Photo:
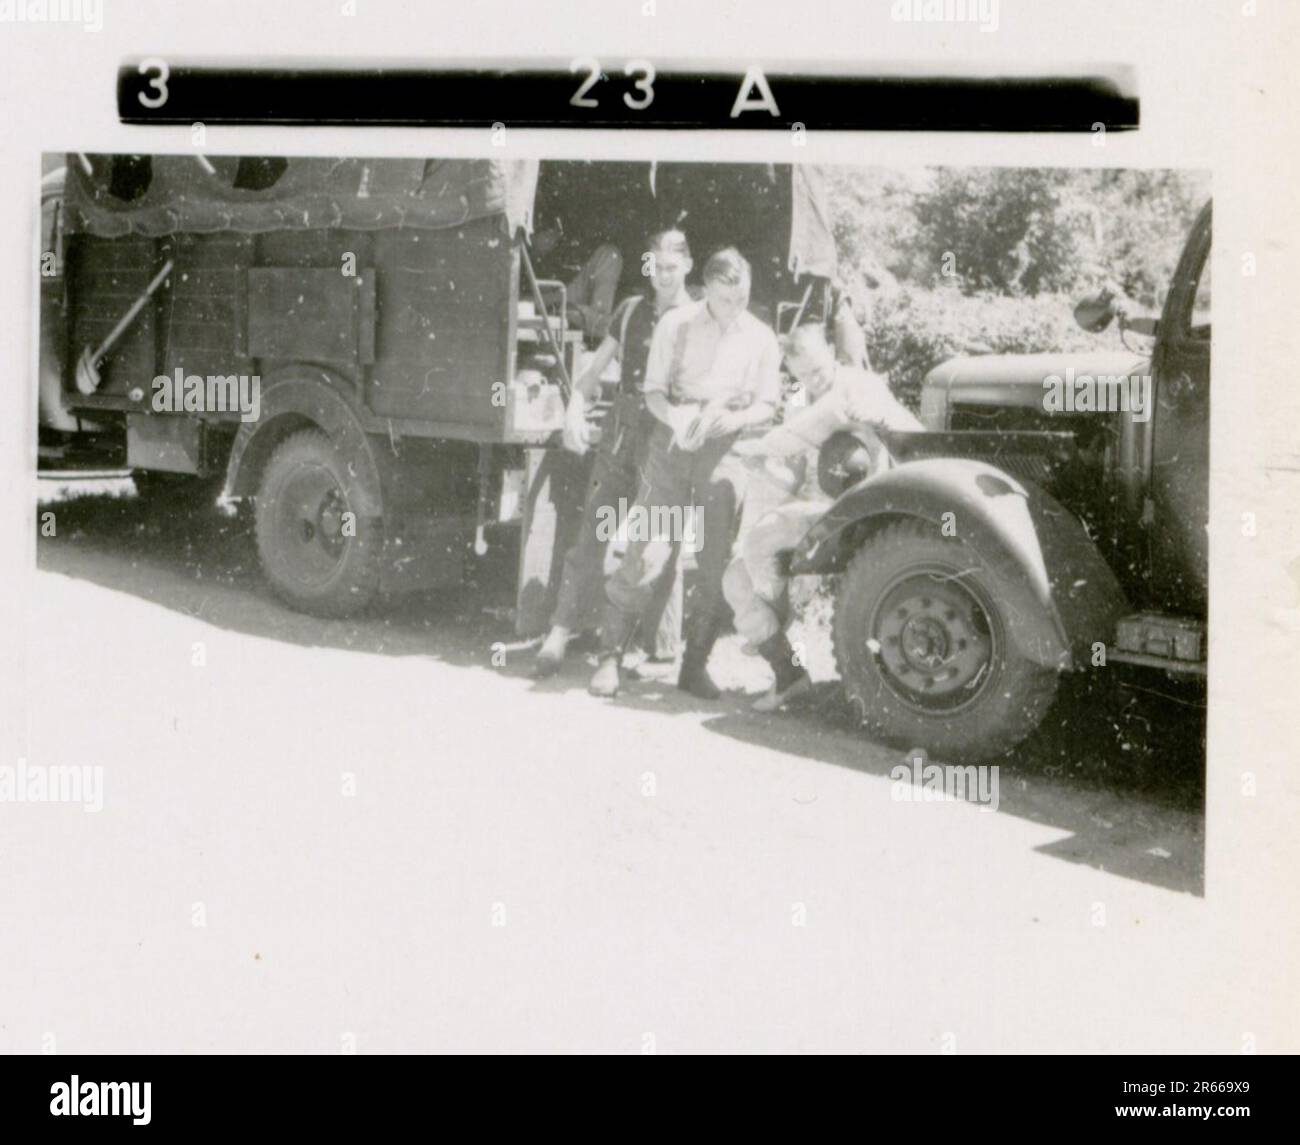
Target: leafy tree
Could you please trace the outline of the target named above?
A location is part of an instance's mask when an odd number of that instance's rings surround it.
[[[1209,195],[1208,177],[1204,173],[1166,170],[941,168],[887,171],[876,168],[843,168],[830,174],[833,225],[844,277],[866,328],[872,362],[906,398],[913,398],[925,372],[952,354],[1064,350],[1113,345],[1113,335],[1087,336],[1072,321],[1072,301],[1104,282],[1115,283],[1144,311],[1157,313],[1193,218]]]
[[[835,236],[852,278],[864,274],[874,285],[891,279],[924,287],[954,286],[967,294],[990,292],[1011,297],[1056,293],[1077,294],[1107,280],[1116,281],[1139,305],[1157,308],[1194,214],[1209,194],[1206,176],[1197,172],[1031,168],[941,168],[916,172],[884,172],[878,169],[840,169],[831,179]]]

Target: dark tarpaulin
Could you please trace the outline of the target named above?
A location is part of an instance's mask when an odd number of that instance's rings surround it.
[[[797,279],[807,274],[834,279],[837,267],[825,170],[821,166],[791,164],[673,163],[652,164],[647,179],[658,205],[662,225],[682,225],[690,237],[704,239],[699,254],[708,254],[707,247],[732,244],[758,263],[770,257]]]
[[[287,229],[343,228],[364,230],[397,227],[436,229],[458,226],[477,218],[505,213],[512,232],[519,226],[531,228],[537,173],[536,161],[315,158],[266,159],[191,155],[117,156],[69,155],[65,196],[67,228],[108,238],[132,233],[156,237],[179,232],[207,233],[225,231],[253,233]]]
[[[333,227],[364,230],[403,226],[428,229],[454,227],[474,219],[505,213],[512,233],[521,226],[531,232],[538,177],[538,161],[385,159],[205,156],[195,155],[69,155],[65,198],[68,229],[106,237],[230,231],[245,233]],[[678,222],[754,253],[770,248],[794,276],[811,275],[833,278],[837,267],[824,170],[816,165],[675,164],[593,164],[580,165],[596,183],[611,168],[642,168],[642,191],[663,226]],[[627,191],[616,178],[609,185],[622,209],[610,209],[609,226],[628,214]],[[560,171],[580,164],[547,164]],[[686,218],[664,214],[670,206]]]

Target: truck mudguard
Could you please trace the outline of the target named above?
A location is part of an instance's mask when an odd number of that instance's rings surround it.
[[[369,438],[356,411],[343,396],[348,384],[330,371],[317,366],[291,365],[272,372],[261,394],[261,406],[259,420],[242,424],[231,449],[224,493],[235,498],[255,494],[257,481],[267,457],[288,432],[314,426],[328,435],[343,454],[350,459],[358,480],[348,495],[357,512],[365,517],[382,515],[380,468]]]
[[[1003,579],[1011,596],[1007,601],[1012,640],[1023,653],[1042,665],[1066,669],[1089,660],[1094,642],[1111,640],[1117,619],[1130,609],[1116,578],[1077,518],[1041,488],[1019,481],[987,463],[963,459],[928,459],[905,463],[868,478],[846,491],[807,534],[792,562],[793,573],[826,573],[842,570],[865,532],[898,518],[924,519],[945,535],[953,535],[971,546]]]

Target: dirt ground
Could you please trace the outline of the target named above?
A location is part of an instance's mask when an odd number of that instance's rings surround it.
[[[122,1003],[114,1010],[13,1014],[0,1039],[17,1045],[57,1024],[79,1048],[325,1048],[356,1030],[369,1049],[462,1046],[554,1047],[561,1027],[569,1048],[632,1047],[647,1035],[676,1046],[933,1047],[951,1032],[969,1049],[1010,1048],[958,967],[987,983],[1014,977],[1011,1011],[1043,1008],[1042,1047],[1153,1048],[1166,1045],[1214,952],[1187,949],[1204,893],[1204,711],[1199,698],[1152,678],[1113,674],[1069,687],[1041,730],[1000,764],[1000,806],[992,815],[968,803],[905,803],[891,797],[890,773],[904,753],[864,739],[841,702],[817,608],[799,628],[818,687],[807,704],[764,718],[747,705],[767,684],[766,668],[725,637],[713,662],[727,697],[707,704],[676,691],[670,676],[637,680],[614,702],[588,697],[586,656],[546,683],[530,679],[531,647],[512,636],[509,562],[489,556],[456,592],[394,599],[361,620],[325,621],[286,610],[262,582],[252,541],[236,519],[137,498],[129,480],[42,486],[42,510],[54,510],[58,532],[39,541],[18,737],[29,760],[106,764],[104,813],[46,808],[7,837],[7,868],[40,884],[15,905],[60,955],[41,964],[34,944],[10,953],[27,981],[74,973]],[[220,1016],[181,994],[143,1006],[151,966],[178,957],[229,994]],[[320,1028],[277,1030],[275,989],[317,992]],[[785,995],[764,1030],[735,1028],[730,997],[755,989]],[[1061,978],[1086,967],[1091,996],[1066,1003]],[[1098,961],[1115,965],[1109,988],[1096,981]]]

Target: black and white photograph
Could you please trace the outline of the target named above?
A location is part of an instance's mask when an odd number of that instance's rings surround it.
[[[0,46],[15,59],[37,42],[78,91],[27,102],[6,142],[6,363],[18,404],[6,423],[7,606],[0,770],[1,1051],[42,1058],[39,1117],[106,1116],[139,1126],[201,1116],[153,1063],[193,1055],[663,1054],[1148,1055],[1065,1091],[1099,1120],[1249,1118],[1248,1062],[1298,1050],[1294,686],[1300,628],[1299,405],[1290,381],[1295,226],[1282,209],[1296,151],[1241,85],[1295,100],[1286,61],[1300,22],[1278,5],[825,4],[793,30],[776,6],[736,2],[692,14],[671,1],[461,14],[377,2],[283,5],[256,46],[230,26],[256,17],[181,7],[151,22],[108,3],[0,7]],[[490,13],[548,32],[486,38]],[[445,50],[412,51],[413,29],[442,29]],[[875,42],[855,55],[836,21]]]

